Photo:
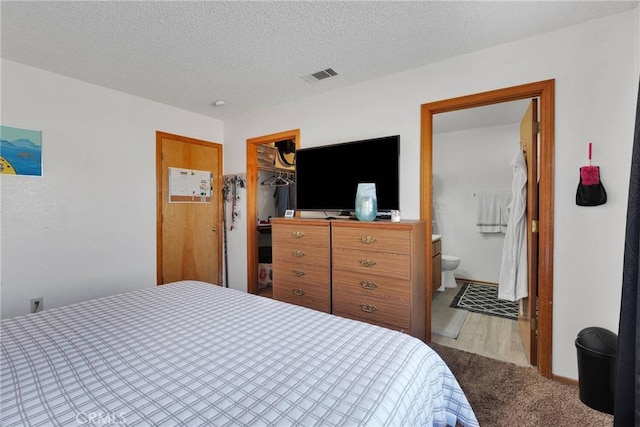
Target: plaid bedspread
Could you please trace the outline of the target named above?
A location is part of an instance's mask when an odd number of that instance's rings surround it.
[[[366,426],[440,426],[455,418],[464,426],[478,425],[473,411],[453,375],[440,357],[421,341],[401,333],[237,291],[195,281],[187,281],[116,295],[1,321],[1,372],[0,424],[4,426],[99,425],[148,426],[208,425],[219,426],[361,425]]]

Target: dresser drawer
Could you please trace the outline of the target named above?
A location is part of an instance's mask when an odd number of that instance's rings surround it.
[[[278,286],[274,286],[273,291],[273,298],[277,300],[286,302],[329,313],[331,312],[330,289],[329,283],[320,284],[291,280],[293,281],[279,281]]]
[[[403,280],[409,280],[411,271],[411,262],[409,254],[386,253],[371,251],[345,249],[334,247],[333,252],[333,271],[339,270],[355,272],[366,275],[396,278]]]
[[[399,279],[362,274],[337,270],[334,274],[332,280],[332,286],[333,292],[345,293],[363,297],[364,298],[373,298],[409,306],[411,301],[411,282]]]
[[[302,265],[288,262],[282,263],[278,263],[276,259],[273,270],[273,280],[274,288],[281,285],[281,283],[309,283],[324,286],[326,286],[328,290],[330,287],[330,271],[327,267],[312,265]]]
[[[411,247],[411,233],[407,230],[401,230],[370,228],[364,228],[332,227],[332,246],[340,248],[405,254],[409,254]]]
[[[310,226],[296,223],[290,224],[279,224],[272,224],[272,245],[275,248],[281,245],[298,248],[321,247],[329,248],[330,242],[329,223],[325,226]]]
[[[394,326],[401,329],[410,329],[410,306],[407,304],[400,304],[389,301],[372,298],[368,298],[346,293],[338,292],[334,289],[332,292],[332,308],[334,314],[346,317],[390,325]]]
[[[288,242],[284,244],[273,246],[272,250],[273,262],[278,263],[284,262],[296,265],[305,266],[305,265],[322,267],[329,270],[330,264],[330,252],[329,247],[301,245],[295,244],[298,242]]]
[[[409,332],[407,328],[402,327],[372,320],[371,319],[367,320],[360,317],[351,315],[347,313],[341,312],[338,313],[334,311],[335,312],[331,313],[337,316],[354,320],[362,321],[367,323],[394,330],[401,332]]]

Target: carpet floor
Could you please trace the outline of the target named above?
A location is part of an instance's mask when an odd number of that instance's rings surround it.
[[[498,299],[498,286],[469,282],[465,282],[452,302],[451,307],[457,308],[474,312],[517,320],[518,316],[518,303],[505,300]]]
[[[432,343],[428,344],[442,357],[458,380],[476,414],[480,426],[501,427],[575,426],[594,427],[613,426],[613,416],[595,410],[580,402],[578,387],[560,383],[540,376],[535,368],[521,367],[511,363],[502,362],[474,354]]]

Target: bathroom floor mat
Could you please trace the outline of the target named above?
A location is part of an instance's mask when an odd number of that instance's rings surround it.
[[[498,299],[498,287],[494,285],[480,284],[479,283],[465,282],[451,304],[451,307],[479,313],[516,320],[518,317],[518,303],[510,301]]]

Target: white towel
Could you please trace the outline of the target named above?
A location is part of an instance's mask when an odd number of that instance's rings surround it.
[[[507,228],[508,218],[508,213],[507,208],[511,200],[511,194],[508,192],[483,192],[478,194],[477,215],[477,219],[476,224],[480,233],[505,233]]]

